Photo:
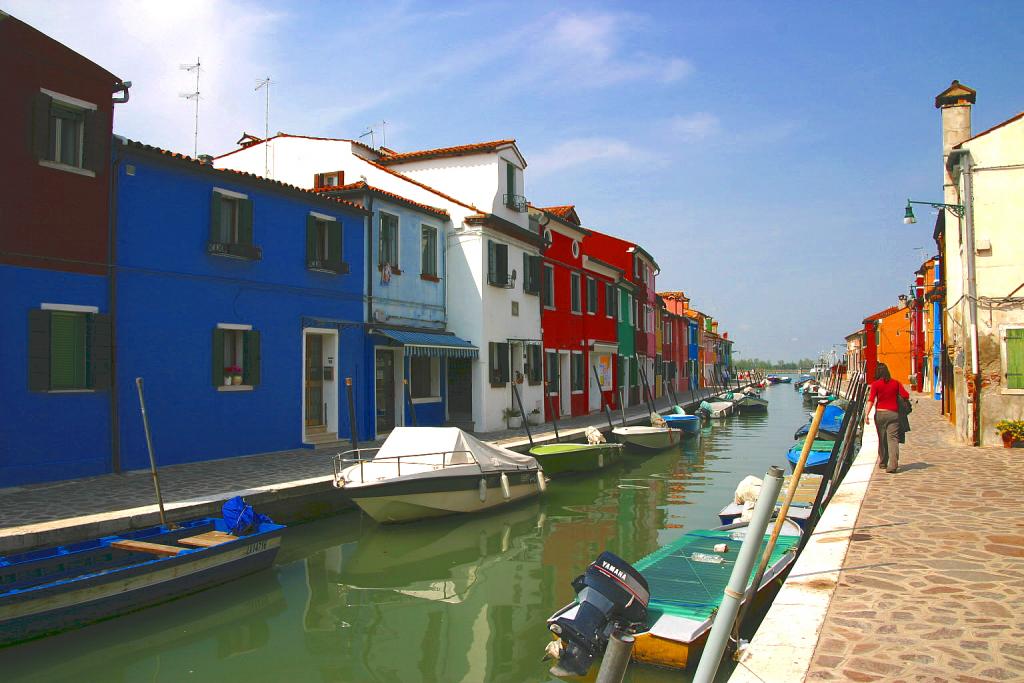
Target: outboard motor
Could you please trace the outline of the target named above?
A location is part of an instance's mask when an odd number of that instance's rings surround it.
[[[562,646],[559,656],[559,668],[562,674],[582,676],[587,674],[596,656],[603,652],[612,633],[616,631],[631,633],[646,628],[647,610],[650,594],[647,582],[641,574],[628,563],[612,553],[605,551],[571,584],[577,593],[575,602],[558,611],[547,620],[550,631],[561,638]]]

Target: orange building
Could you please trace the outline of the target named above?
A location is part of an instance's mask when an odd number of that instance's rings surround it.
[[[910,386],[911,364],[911,310],[905,306],[894,306],[867,317],[863,321],[865,328],[865,356],[868,381],[873,380],[876,363],[881,362],[886,364],[892,377],[906,386]]]

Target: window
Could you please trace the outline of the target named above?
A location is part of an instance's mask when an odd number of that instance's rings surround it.
[[[67,165],[81,168],[83,164],[83,150],[85,119],[85,111],[79,108],[53,101],[51,105],[50,118],[48,160]]]
[[[511,163],[506,163],[506,193],[510,196],[516,195],[516,179],[515,175],[516,167]]]
[[[523,257],[523,288],[525,293],[535,295],[539,294],[541,289],[540,274],[541,256],[529,254],[524,252]]]
[[[1003,331],[1003,364],[1006,382],[1004,391],[1017,393],[1024,392],[1024,327],[1006,327]]]
[[[250,388],[260,384],[260,333],[245,325],[222,324],[213,329],[212,378],[214,386],[235,385],[234,377],[241,377],[240,385]]]
[[[598,301],[597,282],[594,278],[587,277],[587,313],[593,316],[596,312],[598,307]]]
[[[578,314],[581,313],[581,276],[577,273],[570,273],[571,283],[571,311]]]
[[[438,274],[438,269],[437,228],[426,225],[421,225],[421,275],[436,278]]]
[[[318,173],[314,175],[314,189],[319,189],[340,186],[344,184],[344,171],[339,170],[327,173]]]
[[[508,343],[489,342],[489,376],[491,386],[499,387],[505,385],[509,380],[510,375],[509,365],[510,361]]]
[[[546,352],[546,378],[549,394],[557,394],[559,385],[559,354],[556,352]]]
[[[410,394],[412,399],[440,399],[440,358],[428,356],[411,356],[410,361]]]
[[[378,256],[378,266],[382,267],[386,264],[390,265],[393,273],[400,274],[399,265],[399,220],[397,216],[381,212],[380,217],[379,251]]]
[[[342,244],[342,228],[341,223],[332,217],[311,212],[307,217],[306,226],[306,240],[307,268],[314,270],[339,274],[348,272],[348,265],[343,262]]]
[[[543,295],[543,305],[547,308],[553,309],[555,304],[554,295],[554,266],[545,263],[544,268]]]
[[[604,287],[605,291],[605,311],[606,317],[614,319],[616,318],[617,306],[617,290],[615,286],[609,283],[605,283]]]
[[[526,344],[526,363],[525,372],[529,385],[535,385],[540,384],[543,380],[543,372],[542,359],[543,355],[541,345],[536,343]]]
[[[488,284],[499,287],[509,287],[510,283],[508,273],[508,245],[488,240]]]
[[[35,96],[33,103],[32,142],[33,153],[41,165],[91,176],[101,171],[107,164],[109,129],[104,133],[102,129],[105,121],[109,126],[109,113],[99,112],[94,104],[47,90],[41,89]]]
[[[261,249],[253,244],[253,202],[245,195],[227,190],[215,188],[211,195],[211,219],[208,252],[215,255],[254,260],[259,260],[262,255]]]
[[[511,314],[514,318],[519,316],[519,301],[511,301]]]
[[[571,353],[571,373],[570,377],[571,385],[571,391],[575,393],[584,391],[585,375],[584,358],[582,353]]]
[[[628,299],[629,321],[630,326],[636,326],[637,322],[637,302],[635,298],[632,294],[627,294]]]
[[[573,240],[571,244],[571,252],[574,258],[579,258],[580,254],[580,245],[577,240]]]
[[[56,391],[109,389],[110,385],[111,361],[111,325],[109,316],[80,310],[63,310],[85,308],[76,306],[57,306],[44,304],[44,309],[29,310],[28,376],[29,390],[41,392]]]

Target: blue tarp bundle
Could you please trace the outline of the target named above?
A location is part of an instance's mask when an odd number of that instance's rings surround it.
[[[261,523],[273,523],[271,519],[265,515],[255,512],[252,506],[246,503],[241,496],[237,496],[225,502],[222,508],[222,516],[231,534],[241,536],[256,531]]]
[[[837,438],[841,431],[845,410],[836,405],[827,405],[824,410],[822,420],[819,426],[819,434],[815,439],[820,439],[826,436],[833,438]],[[794,438],[798,439],[807,434],[812,420],[809,420],[806,424],[800,427],[794,434]]]

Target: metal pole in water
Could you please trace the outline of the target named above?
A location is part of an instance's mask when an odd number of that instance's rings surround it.
[[[616,631],[610,636],[595,683],[621,683],[628,667],[634,643],[634,636]]]
[[[152,444],[150,428],[143,395],[143,378],[137,377],[136,382],[147,447],[150,461],[152,477],[158,504],[160,523],[166,526],[166,522],[165,511],[161,493],[154,452]]]
[[[710,683],[715,677],[728,642],[746,587],[746,582],[756,559],[783,482],[783,469],[773,465],[767,472],[755,505],[752,518],[748,526],[720,606],[694,677],[694,683]]]
[[[529,425],[522,401],[515,382],[513,380],[512,387],[514,396],[519,408],[520,414],[530,445],[533,447],[534,443]]]
[[[415,405],[412,400],[411,393],[408,380],[403,378],[403,381],[405,397],[408,402],[412,419],[413,426],[418,426],[418,422],[415,407]]]
[[[549,383],[545,380],[543,384],[543,389],[545,397],[545,400],[548,412],[551,416],[556,443],[560,440],[558,431],[557,420],[551,401],[549,390]]]
[[[348,404],[348,410],[349,414],[351,442],[353,450],[359,450],[356,418],[356,413],[353,394],[352,377],[346,377],[345,381]]]
[[[601,406],[602,406],[606,415],[610,430],[614,429],[611,411],[607,403],[604,398],[604,394],[603,385],[596,367],[596,365],[591,365],[598,385]]]

